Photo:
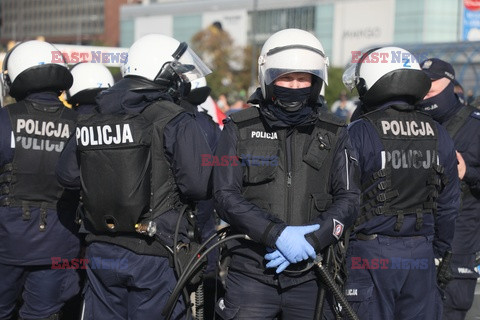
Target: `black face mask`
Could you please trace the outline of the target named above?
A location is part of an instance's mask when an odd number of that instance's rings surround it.
[[[455,94],[453,90],[454,84],[450,83],[444,90],[435,96],[421,101],[416,104],[416,108],[432,116],[432,118],[440,123],[442,123],[449,119],[455,112],[456,114],[458,108],[462,106],[462,105]]]
[[[311,91],[311,86],[306,88],[294,89],[273,85],[273,90],[274,102],[277,106],[281,107],[290,112],[298,110],[306,105],[310,97]]]

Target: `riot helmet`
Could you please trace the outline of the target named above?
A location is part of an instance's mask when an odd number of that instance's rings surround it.
[[[369,108],[375,107],[391,100],[397,99],[408,102],[413,105],[424,97],[429,90],[431,85],[430,79],[422,72],[418,61],[413,54],[404,49],[396,47],[383,47],[367,50],[357,61],[349,63],[345,69],[342,78],[344,84],[349,90],[357,89],[360,99],[365,106]]]
[[[6,90],[11,96],[17,100],[21,100],[31,93],[45,91],[51,91],[59,93],[70,88],[72,84],[73,80],[72,76],[59,50],[53,45],[47,42],[33,40],[18,44],[9,51],[4,59],[2,72],[4,85]]]
[[[173,38],[159,34],[149,34],[139,39],[130,47],[127,60],[122,67],[122,75],[125,77],[137,76],[149,80],[166,89],[169,94],[176,97],[183,97],[187,95],[190,87],[190,82],[198,78],[203,77],[212,72],[205,64],[185,42],[180,42]]]
[[[296,29],[285,29],[275,33],[266,41],[262,48],[258,61],[258,77],[263,97],[267,101],[274,99],[273,94],[273,84],[276,79],[288,73],[308,73],[312,75],[312,84],[310,93],[309,102],[316,102],[324,83],[328,84],[327,68],[329,63],[321,43],[314,35],[304,30]]]
[[[108,88],[114,84],[114,80],[110,71],[103,64],[97,63],[92,63],[82,62],[75,65],[71,69],[71,73],[73,77],[73,83],[71,87],[67,92],[68,102],[73,105],[80,104],[94,104],[96,96],[99,92]]]

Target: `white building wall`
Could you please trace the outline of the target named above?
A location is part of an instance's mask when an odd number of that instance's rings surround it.
[[[173,36],[173,16],[169,15],[158,15],[156,16],[137,17],[135,20],[134,41],[147,34],[156,33],[163,34],[169,36]]]
[[[331,59],[333,65],[342,67],[351,60],[351,52],[365,49],[367,47],[389,44],[393,43],[394,34],[395,4],[394,0],[367,0],[365,1],[344,1],[336,3],[334,12],[333,47]]]
[[[248,10],[230,10],[228,11],[223,11],[207,12],[203,13],[202,22],[202,27],[205,28],[217,21],[221,23],[224,30],[230,34],[234,42],[234,45],[243,47],[248,45],[247,31],[248,29]]]

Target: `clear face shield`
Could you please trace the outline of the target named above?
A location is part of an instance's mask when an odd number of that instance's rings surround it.
[[[356,71],[357,65],[357,63],[355,63],[349,62],[349,63],[345,68],[345,70],[342,76],[342,82],[344,83],[345,87],[352,91],[354,90],[358,82],[359,78]]]
[[[9,87],[7,83],[8,81],[8,70],[6,70],[6,64],[4,63],[3,69],[2,73],[0,77],[0,91],[1,89],[0,96],[0,107],[4,107],[5,105],[6,98],[9,97]]]
[[[155,78],[155,81],[163,79],[171,79],[173,75],[172,72],[179,76],[184,82],[190,82],[196,79],[204,77],[212,72],[204,62],[198,57],[194,51],[190,49],[186,43],[182,42],[177,49],[171,56],[175,59],[164,65]]]

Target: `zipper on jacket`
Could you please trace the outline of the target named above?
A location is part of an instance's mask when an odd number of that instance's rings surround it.
[[[292,187],[291,189],[292,181],[292,175],[293,159],[292,148],[294,133],[293,129],[291,133],[287,132],[286,143],[286,182],[287,180],[286,189],[287,194],[286,199],[287,203],[286,222],[289,225],[291,221],[292,209]]]

